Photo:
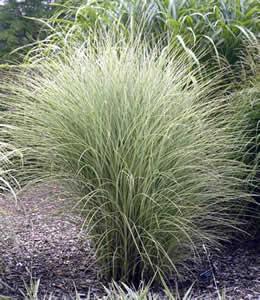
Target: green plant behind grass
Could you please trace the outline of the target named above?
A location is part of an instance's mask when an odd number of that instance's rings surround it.
[[[38,69],[21,75],[18,81],[4,84],[9,93],[8,103],[13,109],[4,113],[6,118],[15,128],[10,128],[9,133],[24,156],[24,167],[17,176],[32,180],[60,179],[67,188],[79,194],[82,211],[86,218],[86,225],[95,247],[97,259],[106,278],[137,283],[142,279],[159,281],[174,272],[179,272],[186,259],[196,259],[202,249],[202,244],[213,246],[228,238],[238,224],[237,216],[241,213],[247,197],[242,190],[248,170],[244,164],[236,160],[244,146],[244,135],[239,122],[233,127],[233,109],[225,98],[214,96],[215,82],[199,78],[198,71],[193,70],[189,57],[182,53],[171,53],[166,49],[149,49],[139,42],[132,44],[122,42],[114,43],[98,41],[94,47],[71,49],[71,53],[60,59],[38,65]]]
[[[82,1],[68,0],[49,21],[48,27],[51,28],[49,37],[42,44],[43,49],[57,52],[58,45],[66,44],[68,40],[73,39],[85,40],[87,36],[93,35],[97,29],[108,30],[124,30],[126,36],[132,39],[141,33],[148,40],[164,40],[171,43],[181,45],[184,49],[188,48],[197,51],[204,52],[203,62],[208,61],[220,63],[222,57],[233,66],[239,59],[240,52],[248,43],[259,39],[260,24],[259,19],[260,4],[257,0],[242,1],[224,0],[197,1],[191,0],[178,1],[172,0],[144,0]],[[42,55],[45,56],[46,52]]]
[[[206,57],[207,61],[212,55],[224,57],[231,66],[238,61],[240,52],[249,42],[256,41],[259,37],[260,24],[259,21],[259,2],[254,0],[244,1],[216,0],[208,1],[203,0],[197,1],[191,0],[179,1],[163,1],[168,3],[168,11],[166,19],[167,26],[176,34],[177,33],[184,37],[185,42],[190,47],[197,44],[205,50],[210,49],[209,53]]]

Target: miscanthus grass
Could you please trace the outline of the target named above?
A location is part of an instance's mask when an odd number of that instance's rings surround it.
[[[23,154],[24,167],[16,174],[21,182],[46,180],[52,178],[62,181],[66,189],[76,192],[80,199],[79,204],[86,219],[86,227],[90,234],[103,275],[107,278],[138,284],[142,280],[163,280],[173,272],[179,273],[187,258],[196,259],[205,245],[212,247],[229,238],[239,223],[238,218],[248,197],[243,191],[248,170],[237,158],[244,147],[244,132],[239,122],[234,122],[232,105],[216,89],[216,79],[203,79],[186,54],[159,49],[148,50],[144,44],[113,43],[101,41],[92,46],[73,49],[64,57],[34,66],[34,70],[19,74],[14,82],[5,83],[4,87],[9,95],[4,101],[10,108],[4,112],[6,123],[14,125],[9,130],[10,138]]]

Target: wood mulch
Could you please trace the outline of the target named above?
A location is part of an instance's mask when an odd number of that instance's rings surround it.
[[[81,230],[84,219],[73,213],[68,196],[64,197],[58,188],[54,185],[41,185],[36,188],[30,188],[18,195],[17,203],[10,196],[0,197],[0,295],[4,295],[16,300],[24,299],[26,294],[25,287],[30,287],[30,282],[40,280],[38,299],[45,299],[46,295],[52,295],[54,299],[75,299],[75,290],[82,295],[82,300],[87,294],[100,299],[103,294],[103,284],[99,278],[92,248],[86,232]],[[192,299],[210,300],[218,299],[217,286],[219,292],[225,294],[225,299],[244,300],[260,300],[260,237],[231,247],[219,255],[211,255],[211,269],[204,266],[197,269],[197,281],[194,286]],[[210,271],[214,269],[214,274]]]
[[[0,198],[0,209],[3,213],[0,217],[0,272],[1,276],[0,285],[0,295],[7,295],[12,297],[12,299],[24,299],[25,286],[29,286],[30,282],[40,280],[40,291],[39,295],[46,295],[51,294],[59,299],[66,296],[66,299],[72,299],[76,289],[83,294],[91,293],[98,294],[101,289],[101,284],[97,277],[97,270],[95,266],[95,259],[85,232],[81,230],[83,219],[70,212],[69,201],[65,200],[57,187],[48,185],[44,185],[34,189],[30,189],[25,193],[19,195],[17,205],[11,197]],[[64,211],[65,204],[67,207]]]

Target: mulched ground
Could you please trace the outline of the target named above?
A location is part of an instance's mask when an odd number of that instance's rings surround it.
[[[8,196],[0,198],[0,295],[8,296],[12,299],[24,299],[25,287],[29,287],[32,281],[40,280],[39,299],[44,299],[44,295],[52,294],[57,299],[75,299],[75,289],[83,296],[89,294],[101,298],[103,291],[102,284],[97,275],[97,268],[91,245],[87,238],[87,233],[81,230],[83,219],[71,212],[69,199],[61,194],[58,188],[53,185],[42,185],[35,189],[29,189],[19,195],[17,204]],[[225,294],[226,299],[243,300],[260,300],[260,237],[230,247],[220,254],[213,253],[210,257],[211,266],[206,263],[197,269],[197,280],[194,286],[193,299],[213,300],[218,298],[216,286],[221,293]]]
[[[31,281],[40,279],[40,295],[53,294],[60,300],[64,296],[72,299],[76,289],[83,294],[91,293],[96,294],[101,290],[101,284],[97,277],[94,256],[85,233],[81,229],[83,219],[71,213],[63,213],[64,206],[67,205],[66,211],[70,211],[68,201],[64,202],[65,201],[59,191],[55,186],[40,186],[39,188],[28,191],[19,196],[17,206],[11,197],[0,199],[0,211],[3,211],[4,215],[0,216],[0,269],[1,273],[0,290],[0,295],[7,295],[12,297],[12,299],[25,299],[21,292],[24,292],[26,284],[28,287]]]
[[[204,300],[218,299],[222,296],[221,300],[227,299],[238,300],[260,300],[260,236],[242,243],[236,243],[236,245],[230,245],[225,251],[212,253],[209,264],[205,264],[206,268],[198,270],[198,279],[195,285],[195,289],[194,298]]]

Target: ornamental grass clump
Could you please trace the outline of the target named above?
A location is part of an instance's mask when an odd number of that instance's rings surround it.
[[[86,219],[86,224],[103,274],[106,278],[139,284],[140,279],[160,280],[175,272],[179,272],[186,258],[195,259],[200,253],[204,243],[207,247],[215,246],[228,238],[238,224],[238,217],[248,197],[242,191],[248,171],[245,165],[237,160],[244,145],[244,135],[239,123],[233,121],[233,109],[227,100],[219,95],[215,85],[217,80],[201,78],[199,70],[194,69],[193,63],[186,54],[165,49],[148,49],[142,44],[115,43],[100,41],[92,47],[71,49],[71,53],[50,62],[40,64],[27,74],[21,74],[16,82],[4,84],[9,91],[8,104],[13,109],[5,111],[5,120],[15,126],[8,131],[12,139],[23,154],[24,168],[17,174],[16,178],[37,181],[53,178],[64,183],[64,188],[77,193],[80,197],[79,204]]]

